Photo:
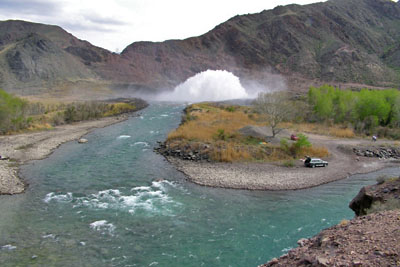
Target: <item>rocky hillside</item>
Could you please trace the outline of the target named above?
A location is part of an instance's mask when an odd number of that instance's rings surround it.
[[[102,48],[96,47],[85,41],[80,40],[67,32],[60,27],[22,21],[9,21],[0,22],[0,86],[8,91],[14,92],[20,94],[33,94],[45,92],[49,89],[58,89],[70,85],[79,81],[100,81],[103,76],[101,65],[107,62],[112,62],[114,58],[119,58],[119,57]]]
[[[141,88],[146,90],[172,88],[179,83],[199,72],[209,69],[226,69],[233,72],[241,78],[243,82],[254,80],[271,83],[277,75],[282,75],[287,81],[290,88],[295,90],[306,89],[310,84],[332,83],[344,87],[362,85],[385,87],[399,87],[400,80],[400,4],[389,0],[331,0],[326,2],[303,6],[297,5],[279,6],[274,9],[255,14],[237,16],[219,25],[204,35],[183,40],[171,40],[159,43],[145,42],[137,42],[130,45],[119,55],[108,51],[76,38],[59,27],[20,21],[8,21],[0,22],[0,86],[9,91],[21,92],[22,88],[29,88],[28,93],[37,93],[39,88],[59,88],[68,83],[72,83],[79,87],[79,81],[87,81],[105,84],[112,89],[120,89],[124,90]]]
[[[284,74],[292,88],[301,87],[300,81],[304,81],[306,86],[314,82],[326,82],[339,84],[354,83],[382,86],[397,86],[400,79],[398,69],[400,62],[399,42],[400,36],[400,4],[387,0],[332,0],[326,2],[303,6],[297,5],[282,6],[256,14],[237,16],[218,26],[204,35],[180,41],[174,40],[158,43],[133,43],[122,52],[121,56],[134,63],[133,69],[142,70],[145,80],[155,76],[158,80],[171,83],[183,80],[200,71],[208,69],[228,69],[242,78],[268,79],[266,72]]]

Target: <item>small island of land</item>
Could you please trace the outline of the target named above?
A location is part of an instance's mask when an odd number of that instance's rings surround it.
[[[377,141],[373,141],[370,135],[375,131],[386,132],[397,131],[393,128],[388,129],[378,124],[368,126],[369,120],[375,120],[375,115],[363,115],[362,126],[350,127],[350,118],[345,118],[343,114],[350,114],[352,109],[365,111],[360,107],[348,105],[339,119],[339,111],[335,110],[335,96],[332,95],[331,110],[326,111],[325,102],[320,109],[318,101],[327,101],[328,93],[340,98],[342,93],[352,96],[363,106],[361,94],[382,95],[386,92],[369,90],[359,92],[343,91],[330,87],[312,88],[307,98],[288,98],[289,105],[294,112],[294,116],[283,118],[278,125],[280,131],[274,136],[271,125],[270,114],[259,113],[253,106],[241,106],[222,103],[208,103],[194,104],[186,108],[180,127],[169,134],[167,141],[160,145],[158,151],[187,176],[188,180],[201,185],[216,187],[257,190],[291,190],[311,187],[345,178],[353,174],[370,172],[399,163],[400,151],[398,142],[387,138],[381,133]],[[305,156],[321,158],[329,162],[328,167],[311,169],[304,167],[303,161]],[[294,133],[305,138],[299,141],[289,139]],[[358,115],[353,113],[353,120],[356,121]],[[313,100],[315,94],[319,99]]]

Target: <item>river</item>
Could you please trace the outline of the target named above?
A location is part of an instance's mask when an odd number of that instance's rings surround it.
[[[366,175],[355,175],[347,179],[310,189],[295,191],[269,192],[233,190],[202,187],[186,181],[182,173],[178,172],[161,156],[152,151],[158,141],[164,140],[168,132],[180,124],[183,105],[154,103],[141,112],[141,116],[133,116],[128,120],[106,128],[96,130],[85,137],[90,141],[86,145],[73,142],[64,144],[45,160],[31,162],[21,168],[21,174],[30,185],[25,194],[10,196],[0,196],[0,266],[256,266],[285,253],[296,245],[297,239],[313,236],[323,229],[338,223],[343,219],[350,219],[355,215],[348,207],[349,201],[355,196],[362,186],[375,183],[376,177],[384,174],[398,176],[399,168],[387,169]]]

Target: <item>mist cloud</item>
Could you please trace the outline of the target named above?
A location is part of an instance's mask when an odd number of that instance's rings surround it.
[[[255,98],[260,91],[266,91],[267,89],[261,86],[257,88],[253,86],[247,90],[242,85],[238,77],[237,77],[230,72],[223,70],[208,70],[197,74],[176,87],[174,91],[169,93],[164,93],[158,96],[156,100],[167,101],[192,102],[216,101],[220,101],[236,99],[242,99]]]

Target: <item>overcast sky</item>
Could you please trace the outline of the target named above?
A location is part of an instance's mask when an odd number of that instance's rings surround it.
[[[162,41],[170,39],[182,39],[203,34],[223,22],[236,15],[260,12],[265,9],[271,9],[278,5],[285,5],[293,3],[306,4],[322,1],[308,0],[276,0],[272,1],[264,0],[161,0],[109,0],[105,1],[95,0],[0,0],[0,20],[15,19],[20,19],[35,22],[58,25],[77,37],[88,41],[95,45],[105,48],[111,51],[120,52],[128,45],[136,41]]]

